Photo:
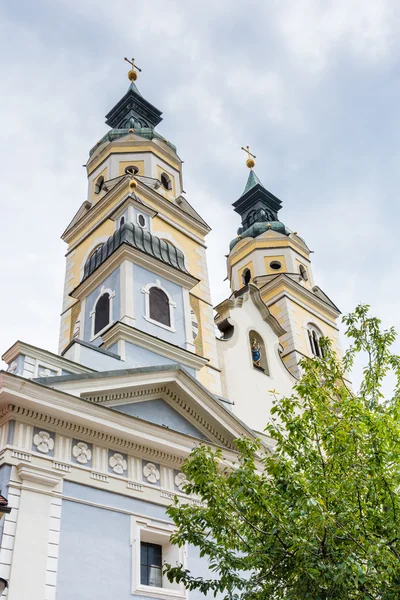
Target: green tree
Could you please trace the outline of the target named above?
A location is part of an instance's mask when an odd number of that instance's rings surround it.
[[[268,451],[261,441],[237,440],[237,460],[233,467],[224,462],[223,452],[201,445],[193,450],[183,469],[189,481],[185,492],[198,495],[204,506],[175,503],[167,510],[178,528],[171,541],[180,546],[189,541],[209,560],[210,574],[208,578],[195,577],[182,566],[166,566],[168,578],[204,593],[221,593],[226,600],[307,599],[368,599],[391,600],[400,598],[400,504],[399,500],[400,456],[400,358],[390,351],[396,334],[393,329],[382,331],[380,321],[369,316],[369,306],[359,306],[354,313],[344,318],[351,344],[341,361],[335,356],[328,339],[323,340],[325,359],[307,359],[302,362],[302,376],[290,398],[275,398],[271,421],[264,430],[274,441],[274,451]],[[367,359],[359,392],[352,391],[346,379],[358,354]],[[395,387],[391,399],[383,398],[382,383],[389,371],[395,374]]]

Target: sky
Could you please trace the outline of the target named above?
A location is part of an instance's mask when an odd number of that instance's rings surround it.
[[[240,223],[230,204],[240,196],[248,175],[241,146],[248,144],[257,156],[255,171],[265,187],[282,200],[281,221],[304,238],[312,251],[314,280],[346,314],[360,302],[371,304],[373,314],[400,330],[399,292],[400,68],[400,3],[395,0],[265,0],[231,1],[122,0],[23,0],[0,3],[0,48],[2,67],[0,82],[0,215],[0,349],[2,353],[18,339],[57,352],[66,247],[59,237],[88,193],[85,170],[89,149],[107,132],[104,116],[128,89],[127,66],[122,57],[134,57],[143,70],[137,83],[144,97],[164,112],[158,131],[175,144],[184,163],[184,186],[187,198],[213,229],[207,238],[210,280],[214,305],[228,295],[224,257]]]

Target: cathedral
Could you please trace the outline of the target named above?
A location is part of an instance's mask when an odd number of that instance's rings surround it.
[[[0,577],[6,587],[2,597],[11,600],[106,600],[112,599],[199,600],[205,596],[169,582],[163,573],[163,563],[183,563],[196,576],[207,576],[208,562],[191,546],[179,548],[169,543],[174,527],[164,511],[176,496],[188,504],[201,501],[184,493],[185,478],[180,467],[195,445],[202,443],[222,448],[227,460],[234,460],[236,437],[261,437],[267,446],[271,442],[262,430],[269,416],[274,393],[289,395],[299,375],[299,361],[304,357],[321,356],[320,336],[328,336],[339,353],[338,309],[314,281],[309,249],[305,241],[281,221],[282,201],[267,189],[255,172],[255,157],[247,150],[247,179],[231,205],[241,223],[227,250],[227,275],[231,289],[229,297],[214,307],[208,279],[206,241],[210,227],[184,194],[182,164],[175,146],[158,131],[163,113],[142,96],[136,84],[138,73],[133,60],[130,65],[128,90],[106,115],[107,132],[90,150],[87,162],[87,196],[61,235],[67,247],[58,354],[18,340],[1,356],[8,368],[0,373],[1,446],[0,489],[4,514],[0,521]]]

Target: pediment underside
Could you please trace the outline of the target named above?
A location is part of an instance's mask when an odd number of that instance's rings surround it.
[[[208,437],[188,420],[167,403],[164,399],[159,398],[157,399],[136,402],[112,404],[108,404],[108,408],[112,409],[117,411],[152,423],[202,440],[211,441]]]

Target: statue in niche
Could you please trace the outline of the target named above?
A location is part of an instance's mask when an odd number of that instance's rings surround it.
[[[260,363],[261,359],[261,344],[255,339],[257,338],[253,338],[252,341],[251,347],[252,355],[253,365],[258,368],[262,368]]]

